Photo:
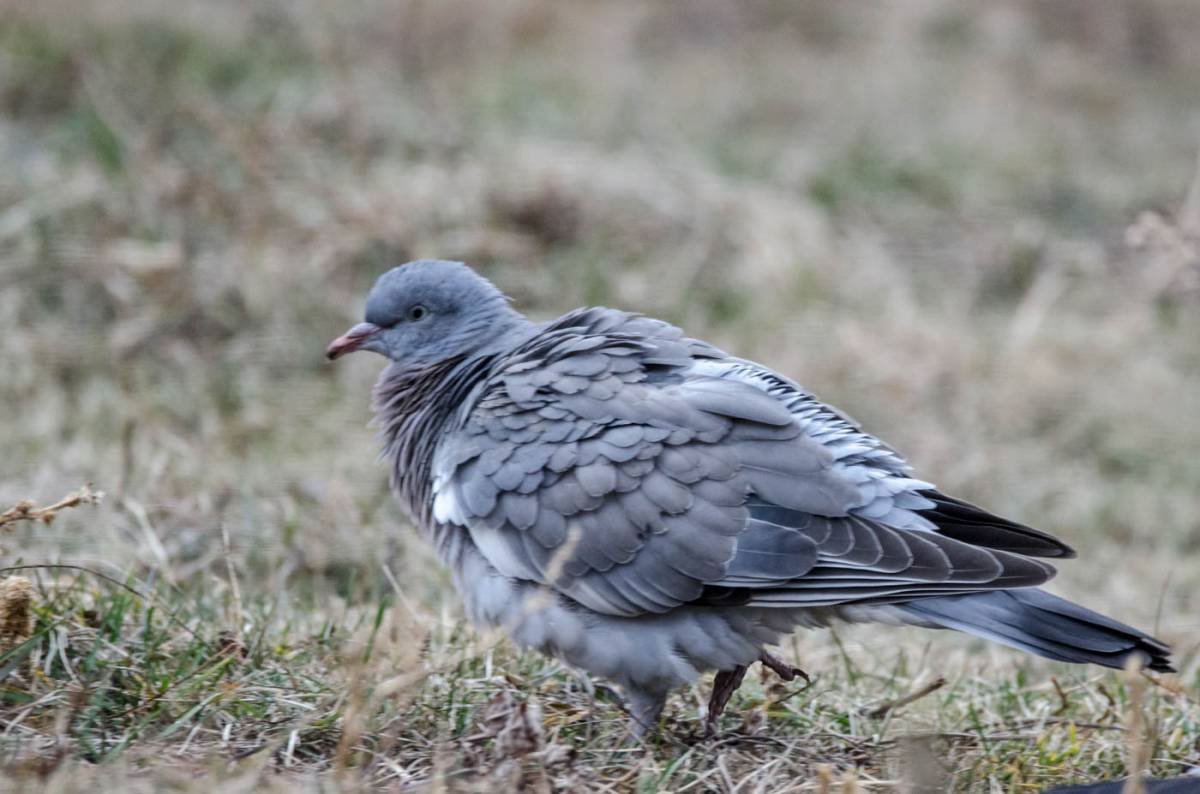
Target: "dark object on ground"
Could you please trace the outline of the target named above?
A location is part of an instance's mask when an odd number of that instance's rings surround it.
[[[1147,778],[1144,782],[1146,794],[1197,794],[1200,790],[1200,776],[1189,775],[1166,779],[1151,779]],[[1108,781],[1047,789],[1043,794],[1122,794],[1126,781],[1122,780]]]
[[[916,479],[901,455],[792,381],[765,367],[724,353],[657,320],[606,308],[579,309],[547,323],[533,323],[515,310],[494,286],[460,263],[425,260],[390,270],[372,288],[364,320],[328,346],[329,359],[361,348],[392,359],[375,389],[375,407],[394,488],[454,575],[471,620],[624,686],[636,731],[653,726],[670,691],[709,670],[719,671],[709,728],[753,661],[762,660],[786,677],[797,673],[763,651],[791,630],[843,620],[911,624],[964,631],[1056,660],[1121,668],[1130,658],[1153,670],[1170,671],[1167,646],[1152,636],[1035,588],[1053,576],[1055,568],[1038,558],[1074,557],[1068,546],[1044,532],[1001,518]]]

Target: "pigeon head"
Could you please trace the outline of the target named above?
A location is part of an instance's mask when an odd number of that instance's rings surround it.
[[[438,260],[419,260],[393,268],[379,277],[369,293],[364,322],[355,325],[328,346],[326,355],[331,361],[356,350],[376,352],[396,362],[416,366],[432,364],[477,350],[524,321],[523,317],[509,306],[507,298],[492,284],[462,263]]]

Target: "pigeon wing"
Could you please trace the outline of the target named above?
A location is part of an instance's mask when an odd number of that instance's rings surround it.
[[[434,518],[467,526],[476,545],[503,574],[548,584],[596,611],[624,615],[663,612],[700,597],[706,584],[724,579],[748,520],[747,495],[753,492],[792,509],[842,516],[859,497],[857,487],[831,469],[832,455],[804,435],[780,402],[750,385],[687,374],[695,358],[720,354],[664,323],[611,310],[590,309],[565,316],[508,356],[463,415],[459,428],[440,443],[434,461]]]
[[[785,399],[752,379],[728,376],[729,365],[743,364],[661,322],[607,309],[588,309],[565,315],[507,356],[462,415],[457,428],[439,443],[433,466],[434,518],[466,526],[479,550],[505,575],[546,584],[599,612],[624,616],[667,611],[685,603],[730,601],[783,606],[816,606],[1041,583],[1053,573],[1049,566],[938,535],[913,511],[935,506],[913,492],[931,485],[907,478],[907,465],[880,442],[868,443],[843,426],[807,420]]]

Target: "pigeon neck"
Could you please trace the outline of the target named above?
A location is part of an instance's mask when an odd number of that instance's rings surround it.
[[[472,356],[490,356],[513,348],[536,330],[536,326],[523,315],[505,304],[497,315],[488,325],[488,332],[482,343],[471,351]]]
[[[487,372],[493,357],[476,354],[469,356],[459,356],[434,364],[406,367],[396,362],[385,369],[376,385],[374,397],[375,423],[380,429],[384,457],[392,463],[391,482],[412,517],[428,530],[433,524],[429,506],[432,502],[432,456],[448,421]]]

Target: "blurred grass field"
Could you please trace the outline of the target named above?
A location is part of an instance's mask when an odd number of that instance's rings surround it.
[[[16,522],[0,535],[4,564],[34,583],[32,636],[0,657],[0,787],[4,790],[406,790],[815,791],[850,774],[870,792],[917,785],[1006,793],[1124,774],[1130,746],[1143,746],[1159,776],[1200,765],[1200,112],[1200,9],[1187,0],[817,2],[699,0],[657,3],[512,0],[297,2],[0,1],[0,511],[24,499],[47,504],[87,481],[108,494],[102,505],[63,511],[53,523]],[[801,634],[784,650],[816,678],[803,692],[753,678],[734,700],[720,742],[696,742],[706,683],[671,701],[663,736],[647,749],[629,745],[611,689],[465,626],[448,577],[390,498],[369,422],[369,389],[383,362],[365,355],[328,367],[323,346],[358,316],[372,279],[388,266],[427,255],[475,264],[537,318],[598,302],[661,316],[726,349],[781,369],[888,440],[944,489],[1061,536],[1081,551],[1050,588],[1171,640],[1181,672],[1144,693],[1145,732],[1125,730],[1132,692],[1122,676],[1047,663],[952,634],[875,628]],[[941,675],[947,686],[880,719],[866,713]]]

